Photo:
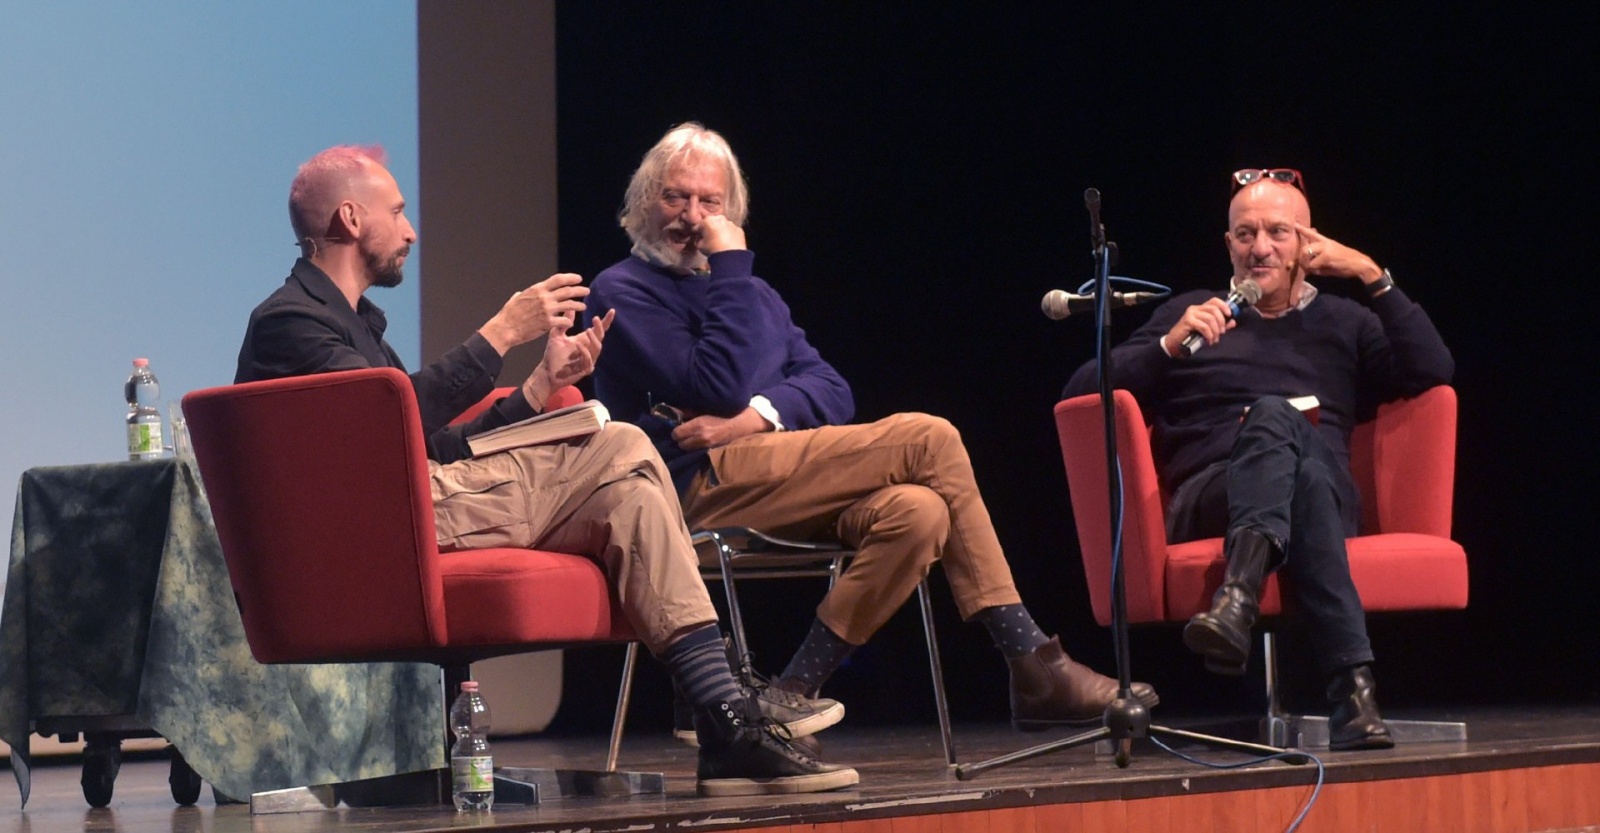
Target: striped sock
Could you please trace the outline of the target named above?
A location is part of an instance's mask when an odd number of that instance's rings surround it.
[[[744,699],[744,693],[730,670],[720,631],[713,623],[689,633],[670,646],[661,654],[660,659],[667,667],[672,678],[689,702],[697,708],[711,706],[720,702],[731,702]]]
[[[782,689],[812,696],[842,663],[856,647],[837,636],[818,620],[814,619],[809,633],[779,678],[777,685]]]
[[[1030,654],[1049,640],[1034,621],[1024,605],[1018,603],[990,607],[979,611],[974,617],[987,628],[995,644],[1006,658],[1016,658]]]

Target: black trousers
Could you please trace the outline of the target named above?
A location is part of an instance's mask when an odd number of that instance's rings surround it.
[[[1345,539],[1359,529],[1360,499],[1346,462],[1337,458],[1304,415],[1280,397],[1264,397],[1253,404],[1240,426],[1229,460],[1215,463],[1179,486],[1168,508],[1168,541],[1176,543],[1224,535],[1234,528],[1252,529],[1275,543],[1284,557],[1280,568],[1286,608],[1304,619],[1319,669],[1325,678],[1348,666],[1370,663],[1373,659],[1359,596],[1350,575]]]

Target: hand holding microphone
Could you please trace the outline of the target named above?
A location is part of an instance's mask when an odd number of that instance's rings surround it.
[[[1178,354],[1183,357],[1191,356],[1207,344],[1214,343],[1221,338],[1222,334],[1236,325],[1234,320],[1241,311],[1258,302],[1263,291],[1255,281],[1246,279],[1238,283],[1225,299],[1212,298],[1203,303],[1189,307],[1168,335],[1166,343],[1171,344],[1180,332],[1185,333],[1178,347]]]

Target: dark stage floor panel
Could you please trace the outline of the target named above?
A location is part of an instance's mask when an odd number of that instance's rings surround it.
[[[290,833],[333,830],[414,832],[465,828],[540,831],[711,830],[831,822],[1036,805],[1094,802],[1313,784],[1316,767],[1273,762],[1225,771],[1210,770],[1140,742],[1126,770],[1090,747],[1062,751],[959,781],[944,765],[936,727],[849,727],[848,722],[822,735],[825,758],[859,768],[861,787],[847,792],[750,799],[704,799],[694,795],[694,750],[674,743],[667,734],[636,731],[623,744],[623,768],[666,773],[667,796],[628,799],[557,799],[535,807],[503,806],[488,814],[458,814],[448,807],[343,809],[334,812],[250,816],[245,805],[216,806],[207,787],[198,807],[175,807],[168,787],[166,759],[147,757],[125,760],[110,807],[91,810],[82,798],[76,757],[44,762],[35,769],[33,794],[27,811],[18,810],[16,792],[0,803],[0,829],[42,833],[83,830]],[[1411,744],[1380,752],[1320,753],[1329,783],[1393,779],[1600,761],[1600,705],[1482,709],[1425,715],[1431,719],[1461,719],[1470,723],[1467,743]],[[496,741],[496,762],[508,766],[598,767],[604,759],[605,738],[530,738]],[[1022,735],[1000,725],[961,725],[956,730],[957,751],[963,763],[991,757],[1070,734],[1066,732]],[[1186,747],[1192,754],[1225,764],[1248,760],[1243,754]],[[1173,720],[1177,726],[1206,732],[1209,725]],[[9,772],[0,783],[11,790]],[[1398,712],[1389,717],[1424,717]]]

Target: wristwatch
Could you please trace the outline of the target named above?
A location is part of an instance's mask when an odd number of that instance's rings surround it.
[[[1395,286],[1395,282],[1389,269],[1385,268],[1379,279],[1365,286],[1368,298],[1375,298],[1391,289]]]

